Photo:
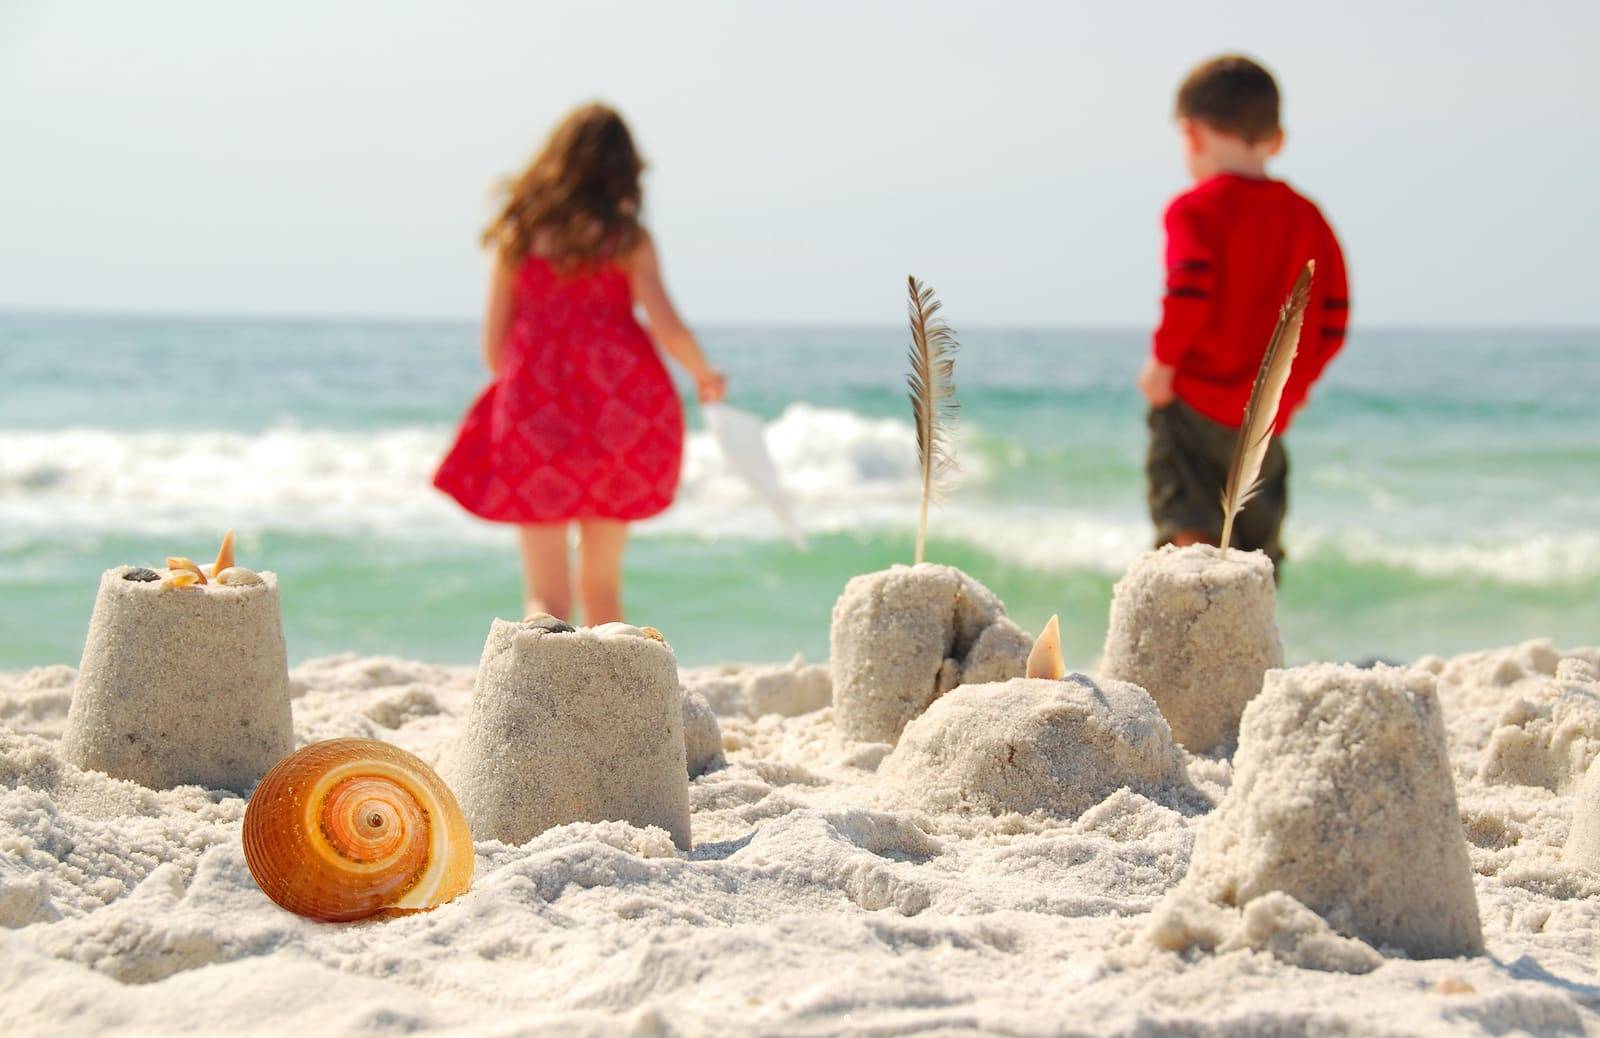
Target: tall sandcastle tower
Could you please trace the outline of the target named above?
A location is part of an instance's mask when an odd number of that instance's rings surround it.
[[[665,829],[681,849],[691,846],[682,693],[674,653],[656,630],[617,623],[578,629],[552,617],[539,615],[517,623],[496,619],[491,626],[478,670],[473,700],[461,733],[441,763],[440,771],[459,799],[476,838],[521,844],[549,828],[573,822],[617,820]]]
[[[186,558],[171,558],[165,570],[120,565],[102,575],[62,743],[62,755],[73,764],[159,789],[188,784],[245,793],[293,746],[287,665],[276,575],[235,566],[231,530],[214,565],[202,568]]]
[[[1276,604],[1273,565],[1263,553],[1232,550],[1224,556],[1215,547],[1199,545],[1182,548],[1167,546],[1140,557],[1115,587],[1100,670],[1104,677],[1136,684],[1149,692],[1170,724],[1175,740],[1191,752],[1231,751],[1237,740],[1240,719],[1247,704],[1260,692],[1266,671],[1283,665],[1283,652],[1275,617]]]
[[[1377,946],[1396,946],[1415,957],[1452,957],[1482,953],[1483,942],[1470,860],[1457,802],[1434,675],[1421,669],[1317,664],[1270,673],[1263,693],[1245,711],[1232,785],[1200,834],[1189,870],[1179,890],[1237,910],[1268,894],[1285,893],[1322,917],[1334,930]]]

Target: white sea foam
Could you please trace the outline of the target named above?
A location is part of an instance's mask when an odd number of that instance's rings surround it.
[[[135,531],[215,524],[215,519],[249,515],[253,521],[315,531],[414,525],[432,530],[459,517],[459,510],[429,485],[432,473],[448,442],[447,428],[401,427],[370,432],[279,427],[255,434],[225,431],[125,432],[88,428],[53,431],[0,431],[0,515],[10,528],[39,531],[74,525]],[[843,504],[834,521],[848,522],[852,508],[902,501],[917,491],[913,431],[907,423],[797,403],[768,426],[768,441],[788,489],[799,505]],[[732,527],[749,528],[749,515],[739,513],[754,503],[741,483],[725,471],[715,445],[704,431],[694,431],[688,439],[678,512],[655,526],[679,531],[713,513],[734,512]],[[966,477],[971,482],[979,470],[969,465]]]
[[[430,485],[431,474],[449,439],[447,427],[400,427],[368,432],[282,426],[255,434],[225,431],[126,432],[89,428],[43,431],[0,430],[0,550],[65,536],[207,534],[227,525],[339,537],[365,533],[394,538],[500,542],[506,533],[495,525],[475,522]],[[803,524],[814,536],[906,531],[914,515],[917,484],[913,428],[901,419],[867,417],[847,410],[795,403],[767,426],[767,441]],[[1466,578],[1518,584],[1562,583],[1600,578],[1600,533],[1582,529],[1477,531],[1471,539],[1407,529],[1379,537],[1362,526],[1290,522],[1290,550],[1298,562],[1325,560],[1446,579]],[[969,543],[1013,564],[1040,571],[1118,574],[1148,545],[1149,529],[1131,477],[1128,499],[1099,510],[994,500],[982,452],[964,451],[960,487],[932,516],[934,538]],[[738,480],[724,470],[716,446],[705,432],[694,431],[687,442],[682,488],[675,508],[640,527],[639,536],[779,540],[783,533]],[[968,423],[964,434],[976,439],[982,432]]]

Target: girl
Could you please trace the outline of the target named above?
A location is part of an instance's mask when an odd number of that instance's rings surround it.
[[[586,624],[621,620],[620,567],[629,522],[655,515],[670,505],[678,485],[684,417],[673,385],[651,339],[687,369],[704,404],[722,399],[726,381],[707,361],[666,294],[652,240],[639,221],[642,163],[623,118],[606,106],[591,103],[567,115],[523,175],[507,185],[505,203],[482,237],[495,256],[483,333],[484,358],[493,380],[466,414],[454,444],[436,474],[434,484],[480,518],[519,524],[526,611],[571,618],[573,599],[568,553],[568,525],[579,527],[577,590]],[[651,334],[634,318],[635,302],[642,304]]]

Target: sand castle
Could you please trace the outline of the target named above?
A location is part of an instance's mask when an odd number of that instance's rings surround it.
[[[62,742],[63,757],[79,766],[159,789],[188,784],[245,793],[293,746],[286,654],[275,574],[234,566],[231,530],[213,567],[200,567],[187,558],[171,558],[165,570],[122,565],[102,575]]]
[[[1272,892],[1285,893],[1321,916],[1335,931],[1380,946],[1395,946],[1415,957],[1451,957],[1482,953],[1483,943],[1471,867],[1455,794],[1435,676],[1421,669],[1318,664],[1269,673],[1264,692],[1245,710],[1232,785],[1200,836],[1182,891],[1237,910]]]
[[[1133,683],[1149,691],[1169,723],[1176,741],[1193,753],[1230,750],[1237,739],[1239,721],[1247,703],[1260,692],[1265,671],[1283,664],[1283,654],[1275,619],[1275,592],[1272,563],[1261,552],[1230,551],[1225,558],[1214,547],[1199,545],[1182,548],[1168,546],[1140,557],[1115,587],[1100,672],[1107,678]]]
[[[481,657],[472,703],[458,739],[442,760],[440,771],[459,799],[475,837],[519,845],[549,828],[573,822],[617,820],[666,830],[680,849],[691,845],[683,699],[674,654],[656,630],[615,623],[580,629],[542,614],[518,623],[494,620]]]
[[[1023,675],[1031,640],[1007,615],[1000,600],[984,586],[955,567],[924,563],[909,567],[901,565],[852,578],[833,608],[830,640],[835,721],[846,735],[862,741],[895,742],[904,727],[941,696],[962,684],[997,682]]]

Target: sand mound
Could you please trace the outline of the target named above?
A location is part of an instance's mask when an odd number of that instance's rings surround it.
[[[1100,671],[1107,677],[1136,684],[1149,692],[1170,724],[1176,742],[1193,753],[1230,750],[1237,739],[1238,723],[1246,704],[1259,693],[1266,670],[1283,665],[1283,654],[1275,620],[1275,592],[1271,562],[1261,552],[1230,551],[1225,560],[1210,546],[1199,545],[1183,548],[1168,546],[1140,557],[1115,587]]]
[[[1002,603],[990,591],[957,568],[922,563],[914,567],[898,566],[852,578],[835,604],[830,631],[831,665],[835,721],[847,736],[863,741],[894,742],[907,722],[921,714],[929,704],[958,685],[1006,680],[1023,675],[1032,640],[1006,616]]]
[[[724,760],[720,726],[709,704],[699,693],[685,690],[682,701],[682,715],[687,771],[689,777],[694,778],[722,764]]]
[[[745,665],[737,664],[694,668],[683,671],[681,676],[685,687],[703,696],[715,714],[723,716],[761,717],[767,715],[794,716],[819,710],[832,702],[832,686],[827,665],[806,665],[801,656],[797,655],[786,665]]]
[[[1168,898],[1152,915],[1148,936],[1157,947],[1177,953],[1197,949],[1222,954],[1238,951],[1266,952],[1287,965],[1320,971],[1356,974],[1368,973],[1383,963],[1383,956],[1367,943],[1335,933],[1326,921],[1289,895],[1275,890],[1253,899],[1241,910],[1228,908],[1181,891]]]
[[[513,623],[495,619],[484,648],[472,701],[459,737],[440,765],[440,772],[457,795],[477,840],[493,839],[519,845],[549,828],[574,822],[618,820],[665,829],[682,848],[690,844],[683,696],[671,648],[622,623],[576,630],[535,620]]]
[[[1503,703],[1479,775],[1485,783],[1512,783],[1539,786],[1562,793],[1581,780],[1593,761],[1600,757],[1600,674],[1593,665],[1578,659],[1554,660],[1553,676],[1537,681],[1533,687]],[[1506,676],[1514,672],[1501,669],[1495,677]],[[1525,674],[1518,668],[1515,681]]]
[[[92,617],[63,738],[63,755],[75,764],[158,789],[190,784],[245,793],[292,747],[289,687],[276,577],[271,573],[258,574],[254,583],[224,586],[213,583],[185,588],[168,586],[150,570],[125,565],[104,573]]]
[[[1377,945],[1392,945],[1420,958],[1479,954],[1483,946],[1472,876],[1446,750],[1444,726],[1433,675],[1416,669],[1318,664],[1268,674],[1265,691],[1246,709],[1231,789],[1203,829],[1183,889],[1225,906],[1245,908],[1258,898],[1281,890],[1321,916],[1338,932]]]
[[[1194,803],[1199,796],[1189,783],[1182,754],[1173,743],[1169,727],[1144,689],[1121,682],[1093,680],[1078,673],[1057,681],[1021,678],[1000,683],[963,685],[935,701],[926,712],[908,724],[894,750],[884,760],[878,774],[901,801],[935,812],[1044,814],[1071,820],[1124,787],[1163,803]]]

